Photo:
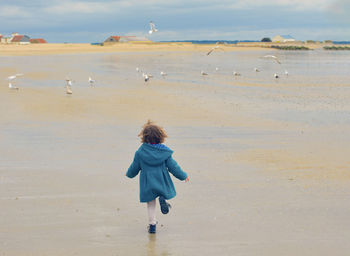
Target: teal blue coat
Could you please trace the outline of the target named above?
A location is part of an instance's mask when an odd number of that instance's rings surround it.
[[[187,175],[172,157],[173,151],[165,146],[161,145],[163,147],[158,147],[144,142],[136,152],[133,161],[126,174],[129,178],[133,178],[141,171],[139,178],[140,192],[140,202],[148,202],[153,200],[159,196],[164,196],[165,199],[170,199],[176,196],[176,191],[169,172],[174,176],[180,180],[186,180]]]

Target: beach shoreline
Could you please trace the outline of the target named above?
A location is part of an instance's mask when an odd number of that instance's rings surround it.
[[[59,43],[37,44],[20,45],[18,44],[0,44],[0,56],[23,56],[44,55],[67,54],[101,53],[126,52],[150,52],[154,51],[165,52],[179,51],[198,52],[207,52],[215,45],[209,44],[198,44],[174,42],[175,43],[117,43],[101,45],[93,45],[86,43]],[[263,47],[253,46],[220,45],[220,47],[226,51],[245,51],[260,50],[264,49]]]

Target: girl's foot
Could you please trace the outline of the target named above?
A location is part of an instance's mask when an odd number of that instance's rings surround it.
[[[156,233],[156,224],[152,225],[153,224],[150,224],[148,230],[148,232],[152,234]]]
[[[161,197],[160,195],[159,200],[161,211],[163,214],[167,214],[169,212],[169,208],[171,208],[171,205],[165,201],[165,199],[162,195]]]

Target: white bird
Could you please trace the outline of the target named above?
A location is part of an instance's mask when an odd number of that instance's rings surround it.
[[[235,71],[233,73],[234,76],[241,76],[241,74]]]
[[[142,73],[142,75],[144,79],[145,82],[149,81],[150,78],[154,76],[144,73]]]
[[[215,71],[218,72],[219,70],[218,66],[217,68],[216,66]]]
[[[221,49],[219,45],[217,45],[214,47],[208,52],[207,53],[206,55],[210,55],[214,50],[218,49],[223,50],[222,47]]]
[[[16,74],[11,76],[10,75],[7,79],[9,82],[9,89],[14,89],[18,90],[19,88],[13,85],[11,81],[12,81],[18,77],[18,76],[22,76],[24,74]]]
[[[273,55],[267,55],[263,57],[265,58],[269,58],[275,60],[278,64],[282,64],[281,63],[277,57]]]
[[[168,76],[166,75],[168,74],[162,71],[160,73],[162,77]]]
[[[158,31],[155,27],[155,25],[151,20],[149,24],[151,25],[150,26],[149,34],[151,34]]]
[[[136,68],[136,72],[140,72],[140,70],[137,66]]]
[[[209,75],[203,71],[201,71],[201,75]]]
[[[279,78],[279,75],[275,73],[274,76],[276,79]]]
[[[256,72],[260,72],[261,71],[257,68],[254,68],[255,73]]]
[[[68,78],[66,78],[66,87],[65,85],[66,90],[66,94],[72,94],[71,85],[72,87],[72,81]]]
[[[90,76],[88,80],[88,81],[91,87],[93,87],[95,82],[95,80],[93,80]]]
[[[287,70],[285,70],[285,75],[288,76],[289,74]]]

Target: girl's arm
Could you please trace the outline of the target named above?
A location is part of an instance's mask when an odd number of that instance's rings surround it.
[[[174,159],[170,156],[166,161],[166,164],[169,171],[170,172],[177,178],[180,180],[186,180],[188,177],[187,173],[182,170],[181,168]]]
[[[140,166],[140,162],[136,152],[134,156],[134,159],[132,163],[128,169],[128,170],[126,174],[127,177],[132,178],[136,176],[139,172],[141,168]]]

